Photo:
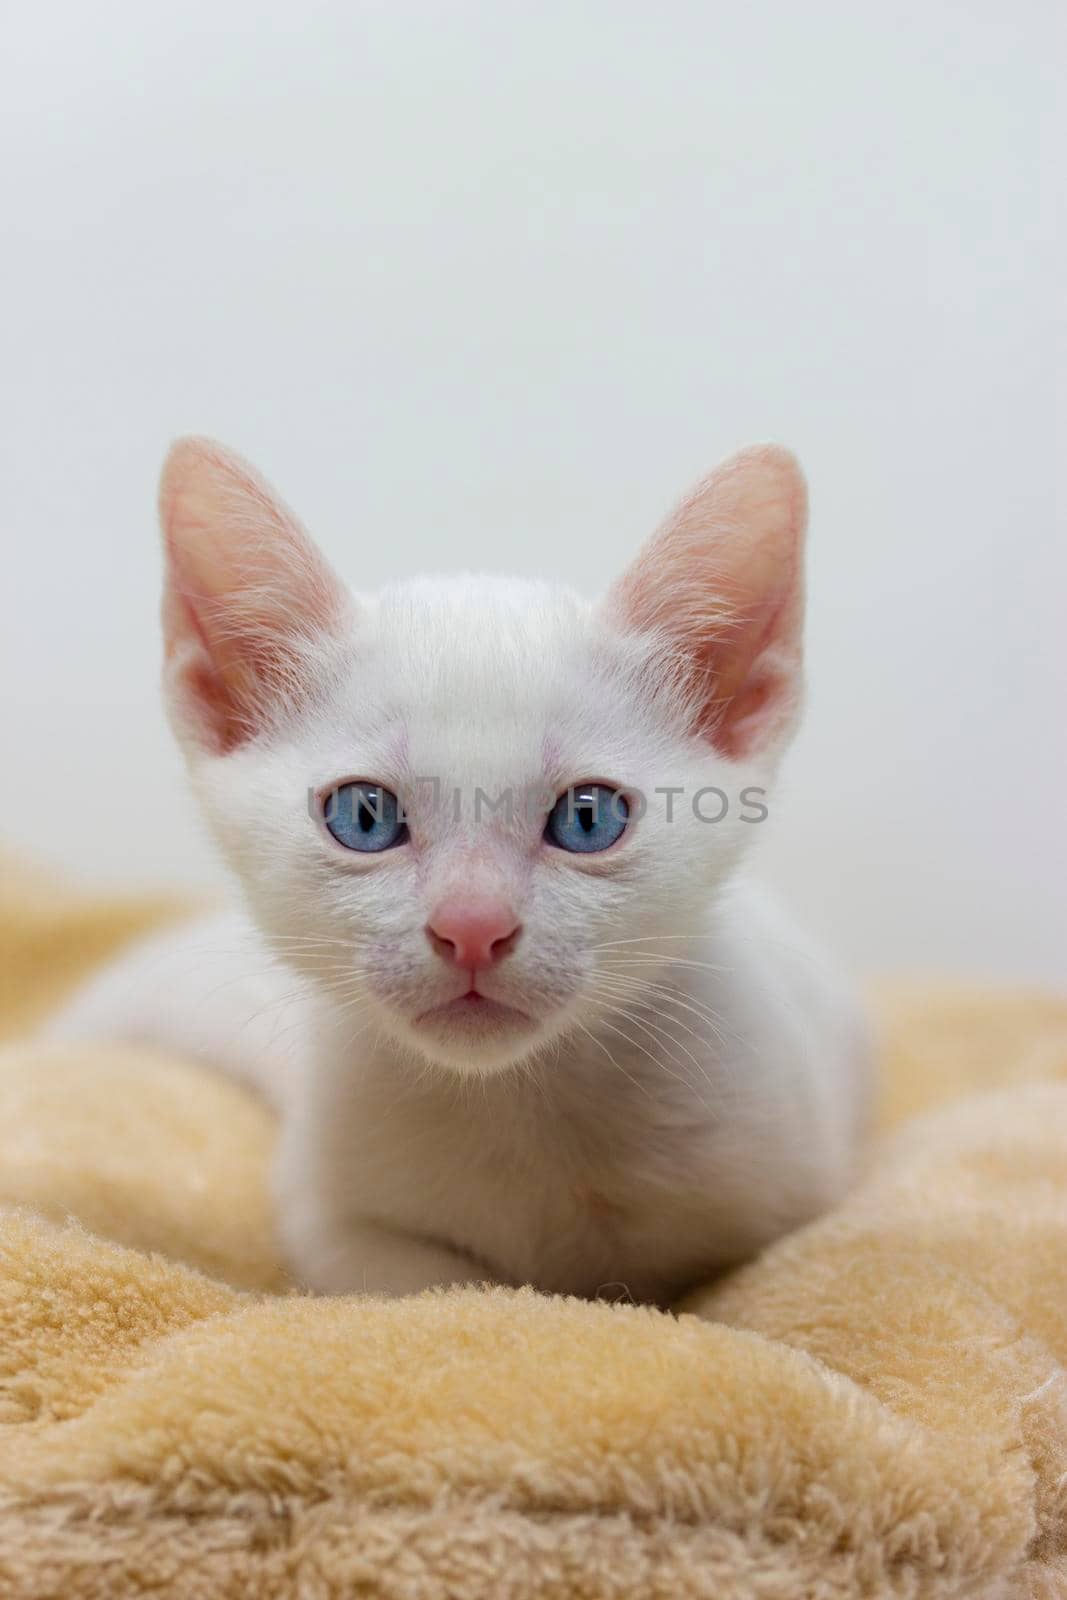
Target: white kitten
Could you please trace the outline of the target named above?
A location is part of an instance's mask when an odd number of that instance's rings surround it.
[[[280,1232],[296,1273],[314,1288],[405,1293],[433,1284],[492,1280],[588,1295],[603,1290],[659,1302],[817,1213],[838,1197],[854,1166],[868,1092],[867,1046],[852,1000],[770,903],[736,875],[760,802],[790,733],[800,697],[805,487],[794,458],[772,446],[741,453],[696,488],[601,604],[540,584],[478,577],[413,580],[372,596],[350,596],[293,518],[249,467],[209,442],[178,444],[164,468],[166,699],[204,811],[239,882],[250,914],[189,927],[143,946],[76,999],[56,1031],[154,1039],[246,1077],[276,1101],[283,1116],[275,1182]]]

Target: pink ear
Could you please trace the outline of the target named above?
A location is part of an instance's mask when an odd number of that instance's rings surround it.
[[[691,704],[695,728],[727,756],[738,759],[779,745],[789,730],[802,692],[803,548],[807,513],[805,484],[795,457],[779,446],[752,447],[731,458],[704,480],[664,523],[608,596],[609,615],[627,628],[659,636],[676,667]]]
[[[315,643],[339,634],[351,610],[348,594],[296,520],[252,468],[210,440],[188,438],[174,444],[163,467],[160,489],[160,516],[167,562],[163,612],[166,660],[165,679],[171,713],[180,733],[213,752],[225,753],[270,726],[282,710],[310,692]]]

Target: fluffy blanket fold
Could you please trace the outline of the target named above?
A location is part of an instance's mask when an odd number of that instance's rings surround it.
[[[678,1315],[506,1291],[430,1293],[408,1301],[313,1300],[287,1292],[274,1252],[263,1176],[273,1134],[269,1113],[235,1087],[186,1063],[127,1049],[74,1050],[32,1039],[26,1030],[86,968],[133,932],[175,912],[172,904],[90,899],[8,867],[0,900],[3,1047],[0,1072],[0,1598],[98,1600],[130,1596],[523,1600],[527,1597],[788,1600],[897,1596],[911,1600],[1054,1600],[1067,1592],[1067,1003],[1047,997],[914,987],[884,994],[887,1138],[865,1183],[839,1211],[779,1244],[755,1264],[690,1296]]]

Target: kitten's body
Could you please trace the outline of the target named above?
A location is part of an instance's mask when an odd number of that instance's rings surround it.
[[[657,994],[548,1050],[541,1061],[488,1077],[460,1078],[423,1065],[300,988],[240,913],[204,919],[147,942],[89,988],[57,1023],[59,1033],[150,1041],[241,1078],[279,1108],[282,1129],[276,1182],[280,1236],[304,1279],[320,1289],[407,1292],[436,1281],[531,1282],[550,1290],[664,1301],[715,1269],[741,1259],[834,1202],[851,1176],[866,1106],[863,1027],[844,987],[756,886],[739,882],[706,917],[702,932],[673,941],[722,974],[666,962],[655,982],[679,986],[676,1006]]]
[[[250,914],[193,925],[138,951],[73,1003],[59,1031],[148,1038],[238,1074],[267,1094],[282,1113],[276,1184],[280,1232],[298,1275],[316,1288],[404,1293],[432,1283],[492,1280],[663,1302],[708,1271],[742,1258],[835,1200],[853,1169],[867,1093],[866,1053],[859,1019],[845,991],[766,898],[735,875],[750,830],[737,805],[741,787],[770,773],[794,697],[799,611],[796,545],[803,527],[794,466],[778,452],[747,458],[703,489],[661,537],[654,580],[639,563],[606,611],[539,585],[489,580],[418,581],[352,606],[261,486],[229,459],[190,445],[163,509],[174,568],[168,602],[170,706],[206,811],[242,885]],[[549,796],[592,776],[653,800],[611,848],[579,858],[553,847],[524,809],[479,809],[475,798],[541,785]],[[306,799],[349,776],[401,793],[410,823],[401,847],[362,857],[329,839]],[[516,925],[474,969],[441,916],[492,902]],[[722,577],[722,527],[712,537],[716,587],[709,595],[690,513],[710,497],[749,565]],[[733,804],[721,824],[701,820],[691,798],[706,784],[720,785]],[[723,619],[722,595],[749,585],[756,625]],[[691,658],[693,683],[674,669]]]

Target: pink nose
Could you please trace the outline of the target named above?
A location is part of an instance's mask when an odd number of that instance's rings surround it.
[[[472,970],[489,967],[512,951],[522,930],[512,910],[500,901],[456,898],[441,905],[431,916],[426,928],[427,936],[437,953],[456,966]]]

